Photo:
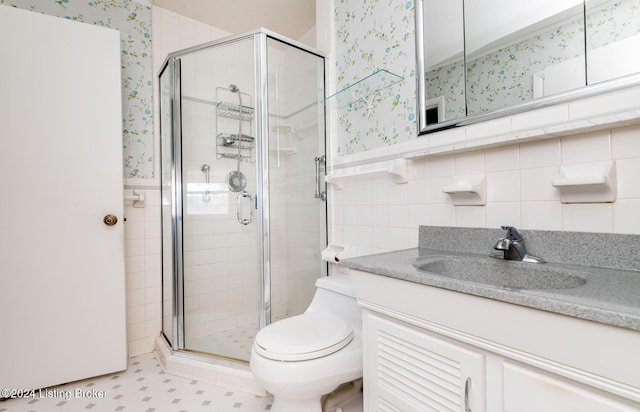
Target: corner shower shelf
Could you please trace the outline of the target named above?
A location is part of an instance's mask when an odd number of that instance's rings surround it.
[[[278,155],[286,157],[289,156],[294,155],[297,153],[297,149],[294,147],[281,147],[283,148],[275,149],[270,149],[268,154],[272,155],[279,156]]]
[[[369,114],[374,104],[378,102],[381,98],[381,91],[403,80],[403,77],[383,69],[380,69],[368,76],[346,87],[324,99],[326,105],[330,100],[334,100],[337,104],[337,108],[343,108],[356,103],[366,106]]]

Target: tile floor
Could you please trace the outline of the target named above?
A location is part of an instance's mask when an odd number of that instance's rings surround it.
[[[126,371],[50,388],[35,393],[35,397],[22,399],[12,399],[0,400],[0,412],[74,412],[78,411],[105,412],[109,411],[158,412],[198,412],[202,411],[213,412],[256,412],[270,410],[272,397],[265,398],[217,387],[209,384],[166,374],[161,369],[153,354],[149,353],[129,359],[129,366]]]

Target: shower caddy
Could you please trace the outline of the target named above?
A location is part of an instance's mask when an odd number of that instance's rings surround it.
[[[252,124],[254,117],[254,111],[251,94],[241,92],[243,96],[246,96],[249,105],[240,105],[223,99],[230,92],[228,88],[220,87],[216,87],[216,123],[219,131],[216,137],[216,158],[219,160],[223,158],[236,159],[240,156],[240,160],[248,161],[252,164],[255,163],[255,137],[244,133],[240,137],[235,123],[231,124],[227,127],[222,119],[231,119],[246,122],[248,123],[248,130],[252,130]]]

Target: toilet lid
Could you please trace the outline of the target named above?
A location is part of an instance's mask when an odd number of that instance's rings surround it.
[[[270,359],[286,361],[297,361],[314,359],[334,353],[348,344],[353,338],[353,330],[343,319],[333,314],[325,312],[313,312],[295,316],[273,323],[260,330],[256,336],[255,343],[256,352],[262,356]]]

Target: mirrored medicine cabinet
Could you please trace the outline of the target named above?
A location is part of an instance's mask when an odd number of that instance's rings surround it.
[[[640,0],[415,0],[416,30],[418,133],[423,134],[523,112],[531,109],[565,102],[640,84]]]

